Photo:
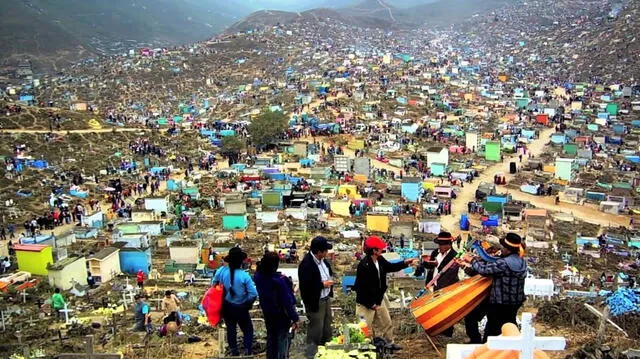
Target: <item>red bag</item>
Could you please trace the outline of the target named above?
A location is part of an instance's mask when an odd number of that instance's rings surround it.
[[[224,288],[222,284],[217,284],[209,288],[209,289],[205,294],[202,301],[202,306],[207,316],[208,321],[211,326],[214,327],[220,322],[221,316],[222,307],[224,296]]]

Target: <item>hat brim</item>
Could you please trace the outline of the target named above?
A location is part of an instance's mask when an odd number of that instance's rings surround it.
[[[512,246],[506,243],[506,241],[504,237],[500,237],[502,238],[499,238],[499,242],[502,246],[507,248],[511,250],[513,252],[518,252],[520,248]]]
[[[452,244],[453,242],[453,238],[437,238],[433,241],[437,244]]]

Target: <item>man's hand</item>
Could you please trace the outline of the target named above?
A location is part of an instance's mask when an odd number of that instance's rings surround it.
[[[291,325],[290,329],[294,332],[298,330],[299,326],[298,322],[293,322]]]
[[[403,262],[409,266],[413,266],[417,265],[418,260],[413,258],[411,259],[407,259]]]
[[[373,310],[377,310],[377,308],[378,306],[374,304],[371,308]]]
[[[323,284],[324,288],[329,288],[334,284],[333,280],[326,280],[328,281],[324,281]]]

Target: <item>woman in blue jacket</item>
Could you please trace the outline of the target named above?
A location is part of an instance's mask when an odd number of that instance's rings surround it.
[[[258,293],[260,306],[263,312],[267,331],[267,359],[284,359],[288,358],[289,345],[289,331],[295,331],[298,325],[299,317],[295,307],[296,301],[291,280],[277,271],[279,264],[279,257],[277,253],[273,252],[267,252],[258,264],[257,271],[254,278]]]
[[[252,307],[257,297],[257,293],[255,285],[249,274],[245,271],[241,269],[242,264],[247,258],[247,254],[238,247],[232,247],[224,260],[229,265],[222,267],[215,273],[212,283],[222,283],[225,293],[222,309],[222,317],[227,326],[227,340],[232,356],[239,356],[237,340],[237,327],[239,326],[243,334],[244,355],[252,355],[253,337],[253,327],[249,311]]]

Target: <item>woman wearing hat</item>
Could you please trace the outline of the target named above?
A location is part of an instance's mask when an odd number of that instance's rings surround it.
[[[459,281],[457,268],[451,268],[443,272],[443,270],[450,262],[456,258],[457,252],[451,247],[454,239],[450,233],[442,231],[433,241],[440,247],[431,253],[429,260],[423,262],[423,267],[428,270],[426,277],[426,284],[428,284],[435,278],[437,279],[433,285],[433,290],[439,290],[455,283]],[[442,333],[450,338],[453,334],[453,326]]]
[[[244,355],[252,355],[253,335],[253,328],[249,311],[257,297],[257,291],[254,283],[248,273],[241,269],[242,264],[247,258],[247,254],[238,247],[232,247],[224,260],[229,265],[222,267],[215,273],[212,283],[222,283],[225,292],[222,310],[222,316],[227,326],[227,342],[233,356],[239,356],[237,340],[237,327],[239,326],[243,334]]]
[[[524,286],[527,273],[527,266],[524,258],[524,245],[520,236],[514,233],[509,233],[504,237],[499,239],[502,246],[501,257],[497,261],[490,263],[474,258],[471,263],[473,270],[481,275],[493,278],[487,311],[487,324],[485,329],[483,342],[486,342],[488,336],[500,336],[502,326],[506,323],[516,323],[517,312],[525,301]]]

